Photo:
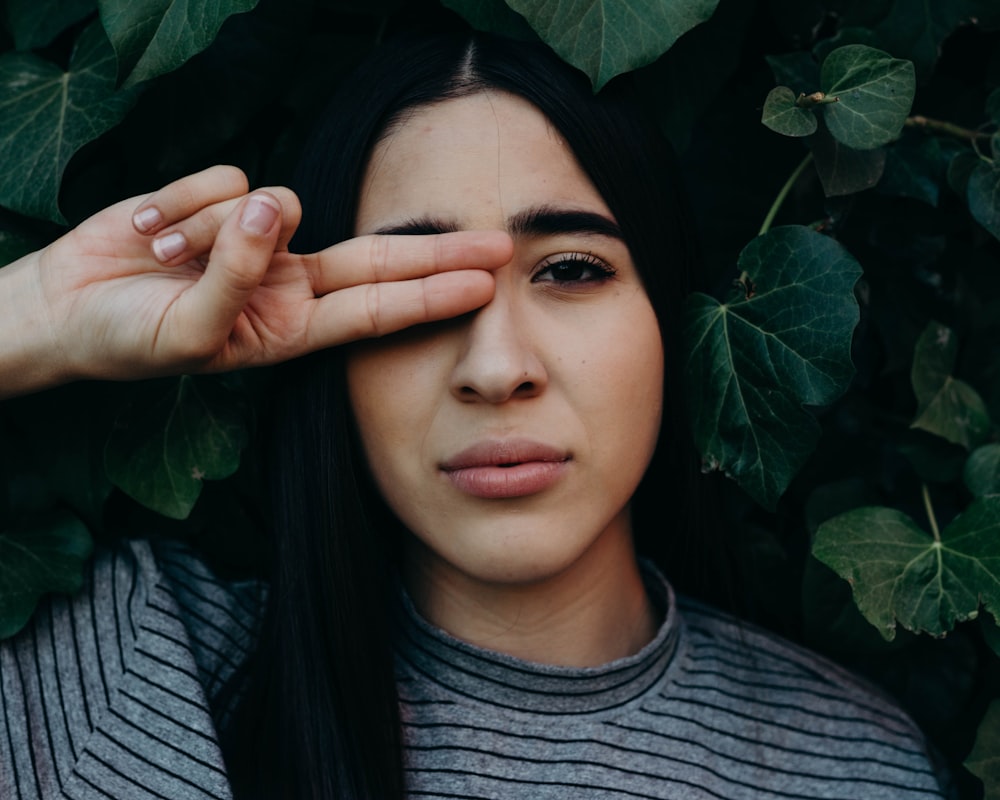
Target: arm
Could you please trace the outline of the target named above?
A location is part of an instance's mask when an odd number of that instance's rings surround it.
[[[493,294],[493,278],[486,272],[510,260],[512,245],[505,233],[470,232],[432,236],[367,236],[349,240],[315,254],[293,254],[286,249],[300,218],[296,195],[281,187],[247,193],[246,178],[233,167],[216,167],[173,183],[141,202],[134,198],[105,209],[44,249],[0,270],[0,398],[80,378],[127,379],[184,372],[217,371],[275,363],[312,351],[471,311],[487,302]]]

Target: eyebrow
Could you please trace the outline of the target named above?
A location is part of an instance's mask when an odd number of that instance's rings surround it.
[[[507,220],[507,230],[513,237],[522,236],[526,237],[565,234],[595,235],[624,240],[623,234],[618,224],[608,217],[599,213],[570,209],[563,209],[551,206],[539,206],[522,210]],[[376,234],[393,234],[424,235],[454,232],[462,229],[456,221],[425,216],[376,229]]]

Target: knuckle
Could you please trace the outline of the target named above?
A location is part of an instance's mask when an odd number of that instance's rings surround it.
[[[233,194],[245,194],[249,189],[249,182],[245,173],[238,167],[231,165],[219,165],[210,169],[218,175],[217,179],[224,183]]]
[[[373,284],[368,287],[365,300],[365,309],[367,318],[368,330],[368,335],[378,337],[383,336],[383,320],[381,310],[381,292],[378,284]]]
[[[372,278],[375,281],[381,280],[383,276],[387,273],[389,260],[389,237],[384,235],[374,235],[371,239],[369,254],[369,262]]]

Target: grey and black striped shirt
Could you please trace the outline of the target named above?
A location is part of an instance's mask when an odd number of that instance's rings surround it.
[[[569,669],[531,664],[456,641],[419,618],[408,605],[401,616],[397,651],[409,791],[414,798],[669,798],[674,799],[815,798],[927,800],[941,796],[918,730],[898,709],[839,668],[777,638],[690,602],[674,603],[669,587],[653,576],[651,589],[667,611],[659,636],[637,655],[595,669]],[[220,582],[180,545],[132,542],[96,557],[85,589],[73,598],[54,598],[42,605],[30,628],[0,648],[0,798],[222,800],[231,797],[216,733],[224,722],[222,690],[252,645],[260,603],[259,587]]]

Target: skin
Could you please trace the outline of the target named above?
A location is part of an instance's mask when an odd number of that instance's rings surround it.
[[[495,271],[495,296],[483,308],[453,320],[353,346],[347,362],[350,397],[368,461],[380,492],[412,535],[406,556],[408,587],[421,612],[435,624],[462,639],[532,661],[590,667],[636,652],[655,635],[657,619],[643,588],[632,545],[629,501],[652,455],[662,415],[663,350],[658,324],[638,273],[607,206],[556,131],[532,104],[503,92],[486,92],[417,109],[376,146],[362,188],[356,234],[481,230],[509,231],[514,241],[513,257]],[[530,456],[508,474],[500,467],[471,469],[473,492],[452,469],[472,447],[520,461],[525,441],[547,448],[545,458]],[[566,221],[566,212],[585,212],[588,223],[561,230],[526,223],[539,210]],[[527,474],[507,485],[504,475]]]
[[[218,166],[174,182],[145,199],[128,199],[101,211],[41,251],[34,252],[0,270],[0,399],[84,377],[123,380],[184,372],[217,371],[276,363],[311,351],[467,312],[491,298],[494,284],[488,271],[510,259],[510,238],[496,232],[464,233],[438,237],[363,237],[344,242],[317,253],[292,254],[286,248],[301,216],[297,197],[286,188],[273,187],[248,193],[246,176],[234,167]]]

